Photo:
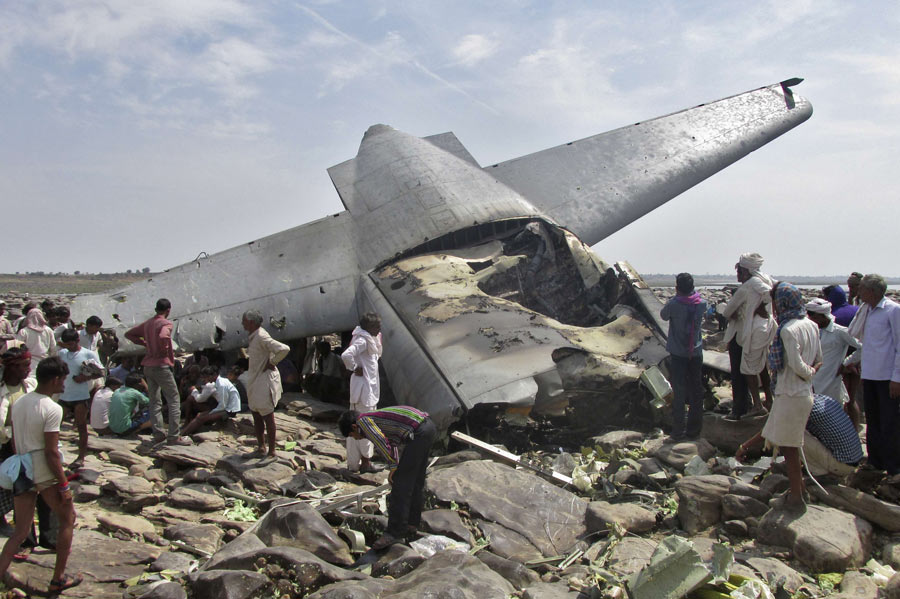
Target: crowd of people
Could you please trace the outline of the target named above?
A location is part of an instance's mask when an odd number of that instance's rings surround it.
[[[803,469],[814,478],[843,480],[858,467],[884,471],[891,476],[900,473],[900,352],[900,305],[885,296],[887,284],[881,275],[852,273],[847,281],[849,294],[836,284],[824,288],[820,297],[805,302],[799,288],[788,282],[774,280],[761,270],[764,260],[758,253],[743,253],[735,267],[740,285],[729,300],[716,306],[716,312],[728,321],[725,333],[732,377],[732,405],[727,420],[767,416],[760,433],[742,443],[736,455],[739,460],[763,444],[783,454],[791,488],[782,499],[786,509],[803,510],[807,498]],[[660,316],[670,323],[666,349],[670,352],[669,370],[673,391],[671,440],[700,437],[703,409],[702,361],[702,322],[708,306],[694,288],[693,276],[683,272],[676,277],[676,295],[665,304]],[[864,459],[859,435],[864,421],[867,459]]]
[[[263,328],[261,312],[248,309],[241,318],[249,343],[235,363],[227,368],[218,352],[196,352],[182,362],[176,361],[172,337],[171,302],[159,298],[152,317],[125,332],[124,337],[144,350],[139,363],[132,355],[118,355],[116,337],[103,330],[102,319],[91,315],[82,326],[71,321],[69,308],[48,302],[24,305],[23,316],[11,322],[4,316],[6,305],[0,301],[0,339],[3,370],[0,379],[0,494],[0,525],[11,535],[0,556],[1,576],[22,544],[43,545],[57,550],[57,564],[50,590],[55,593],[81,582],[80,577],[64,575],[74,524],[74,510],[68,484],[87,458],[89,427],[98,435],[152,434],[151,445],[192,445],[191,435],[212,423],[226,421],[247,408],[252,416],[257,447],[249,456],[272,458],[276,455],[276,408],[283,393],[282,372],[303,373],[302,386],[320,398],[349,400],[349,409],[342,418],[361,426],[345,433],[350,472],[376,472],[371,460],[376,448],[388,463],[393,484],[389,532],[378,546],[383,547],[400,539],[407,526],[419,525],[425,465],[435,430],[427,414],[405,405],[377,411],[380,395],[379,360],[382,354],[381,318],[375,313],[365,313],[338,357],[328,341],[314,340],[304,366],[287,365],[290,346],[276,340]],[[69,414],[78,434],[78,454],[66,467],[58,447],[60,423]],[[52,540],[45,530],[53,511],[58,528]],[[33,519],[37,505],[41,539],[34,539]],[[5,514],[15,509],[15,529],[6,524]],[[415,449],[399,457],[398,447],[407,443]],[[23,463],[21,477],[15,468]]]

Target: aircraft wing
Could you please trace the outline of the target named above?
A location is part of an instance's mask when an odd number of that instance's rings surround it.
[[[740,94],[486,167],[486,172],[521,194],[528,201],[574,233],[588,245],[593,245],[630,223],[808,119],[812,113],[812,106],[807,100],[793,94],[789,86],[801,81],[794,79]]]
[[[73,320],[83,322],[89,315],[99,315],[105,327],[115,329],[123,350],[135,349],[122,337],[125,331],[153,315],[156,299],[166,296],[172,303],[173,339],[181,350],[192,350],[214,347],[225,350],[247,345],[247,336],[241,325],[241,314],[250,309],[258,309],[266,319],[263,324],[274,338],[289,339],[350,329],[358,322],[356,300],[359,272],[351,239],[353,228],[348,213],[343,212],[211,255],[201,252],[197,259],[118,290],[76,297],[71,307]]]

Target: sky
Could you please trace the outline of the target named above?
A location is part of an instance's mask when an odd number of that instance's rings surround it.
[[[643,273],[730,273],[741,252],[758,251],[767,259],[763,270],[774,274],[827,275],[858,271],[900,276],[895,241],[900,221],[897,175],[900,144],[900,2],[697,2],[498,0],[491,2],[408,0],[383,1],[103,0],[0,2],[0,209],[3,232],[0,272],[114,272],[147,267],[155,271],[191,261],[201,252],[213,253],[343,210],[325,169],[355,156],[364,131],[379,122],[421,137],[452,130],[483,166],[794,77],[806,78],[794,91],[812,101],[814,113],[810,120],[593,247],[607,261],[627,260]]]

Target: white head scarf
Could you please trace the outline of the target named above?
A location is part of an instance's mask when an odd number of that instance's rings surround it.
[[[740,256],[739,261],[739,265],[754,274],[761,268],[764,262],[764,258],[759,254],[755,252],[750,253],[745,253]]]
[[[806,311],[830,316],[831,314],[832,303],[822,298],[814,298],[805,305]]]

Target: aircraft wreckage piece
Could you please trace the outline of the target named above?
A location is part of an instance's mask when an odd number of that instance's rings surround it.
[[[283,340],[352,329],[361,313],[375,307],[384,318],[385,348],[383,362],[398,401],[426,407],[442,426],[478,402],[553,404],[568,376],[573,389],[587,368],[593,382],[630,377],[645,359],[622,354],[638,350],[653,331],[616,336],[632,318],[626,311],[614,314],[608,286],[617,284],[589,254],[572,248],[591,245],[808,119],[812,113],[811,103],[792,93],[793,79],[483,168],[451,132],[420,139],[379,124],[366,131],[355,158],[328,169],[346,211],[212,255],[201,252],[197,259],[114,292],[79,296],[72,304],[73,319],[82,321],[95,313],[117,332],[123,352],[139,352],[121,333],[151,315],[157,297],[168,297],[173,302],[174,340],[180,349],[234,349],[248,342],[239,320],[246,309],[259,309],[273,337]],[[485,252],[489,242],[531,244],[536,249],[495,256],[485,274],[466,251]],[[427,276],[409,299],[385,283],[418,271]],[[556,285],[578,282],[578,289],[558,289],[535,275],[553,262]],[[481,293],[464,294],[453,282],[471,278],[465,269],[477,275]],[[491,322],[473,302],[486,305]],[[442,290],[451,296],[438,302]]]

